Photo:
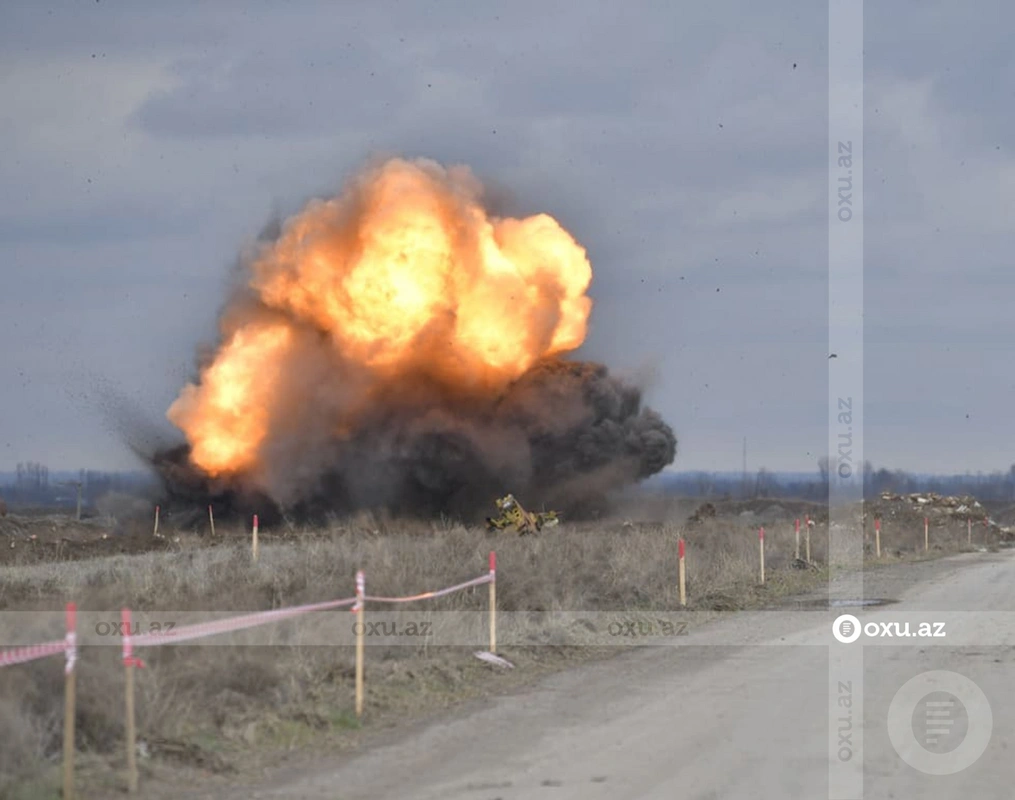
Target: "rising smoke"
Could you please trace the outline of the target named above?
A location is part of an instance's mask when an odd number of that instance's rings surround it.
[[[336,198],[311,203],[297,216],[266,229],[257,248],[240,263],[245,279],[221,314],[221,344],[201,359],[198,379],[186,387],[167,415],[187,435],[186,445],[159,452],[153,460],[169,493],[187,501],[214,499],[307,517],[374,507],[412,516],[445,513],[470,519],[491,511],[493,497],[512,491],[527,505],[557,508],[573,517],[598,508],[607,494],[658,472],[675,458],[677,438],[656,412],[642,406],[640,390],[609,374],[604,366],[566,358],[583,341],[591,302],[585,294],[592,273],[583,249],[551,217],[540,215],[521,220],[488,217],[479,182],[465,169],[395,159],[366,169]]]

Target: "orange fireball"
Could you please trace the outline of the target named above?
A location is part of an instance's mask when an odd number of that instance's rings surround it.
[[[272,435],[273,415],[278,404],[294,407],[286,383],[306,338],[294,336],[296,330],[314,331],[325,341],[336,366],[352,367],[381,386],[408,374],[427,374],[450,389],[496,394],[540,358],[577,349],[585,338],[591,300],[586,294],[593,273],[585,251],[551,216],[542,214],[524,219],[491,218],[482,206],[482,187],[465,167],[446,169],[433,162],[393,159],[368,170],[353,180],[340,197],[312,202],[285,223],[277,240],[263,245],[249,264],[249,285],[261,302],[260,310],[224,322],[223,343],[212,362],[202,371],[199,385],[188,385],[168,412],[169,419],[186,433],[193,463],[211,476],[257,472]],[[346,418],[338,405],[333,430],[349,429],[356,404],[351,403]]]

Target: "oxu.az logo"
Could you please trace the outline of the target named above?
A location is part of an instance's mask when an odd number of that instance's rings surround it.
[[[890,621],[886,622],[868,622],[864,625],[853,615],[842,615],[833,622],[833,634],[838,641],[845,644],[853,643],[862,635],[872,638],[943,638],[947,635],[945,622],[922,622],[918,624],[907,622]]]

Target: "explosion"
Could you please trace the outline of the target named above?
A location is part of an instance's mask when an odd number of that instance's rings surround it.
[[[483,187],[466,167],[445,168],[431,161],[393,159],[363,170],[337,198],[312,201],[242,261],[247,285],[230,300],[220,322],[221,343],[211,359],[201,366],[198,383],[187,385],[166,414],[188,439],[185,450],[159,460],[174,467],[176,485],[185,456],[189,483],[206,482],[209,492],[239,491],[263,494],[280,506],[343,510],[381,506],[404,512],[447,511],[466,514],[489,505],[494,494],[512,490],[537,502],[556,501],[629,483],[658,471],[675,458],[676,437],[654,412],[641,408],[640,393],[609,376],[604,367],[563,359],[584,342],[592,301],[586,294],[593,273],[584,248],[549,215],[520,219],[491,217],[483,206]]]

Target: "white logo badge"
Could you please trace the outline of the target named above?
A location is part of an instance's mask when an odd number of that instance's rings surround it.
[[[974,682],[962,675],[948,671],[929,671],[912,678],[901,687],[891,702],[888,714],[888,730],[891,742],[902,759],[913,768],[930,775],[948,775],[962,771],[977,761],[986,749],[992,734],[993,721],[991,708],[985,695]]]

